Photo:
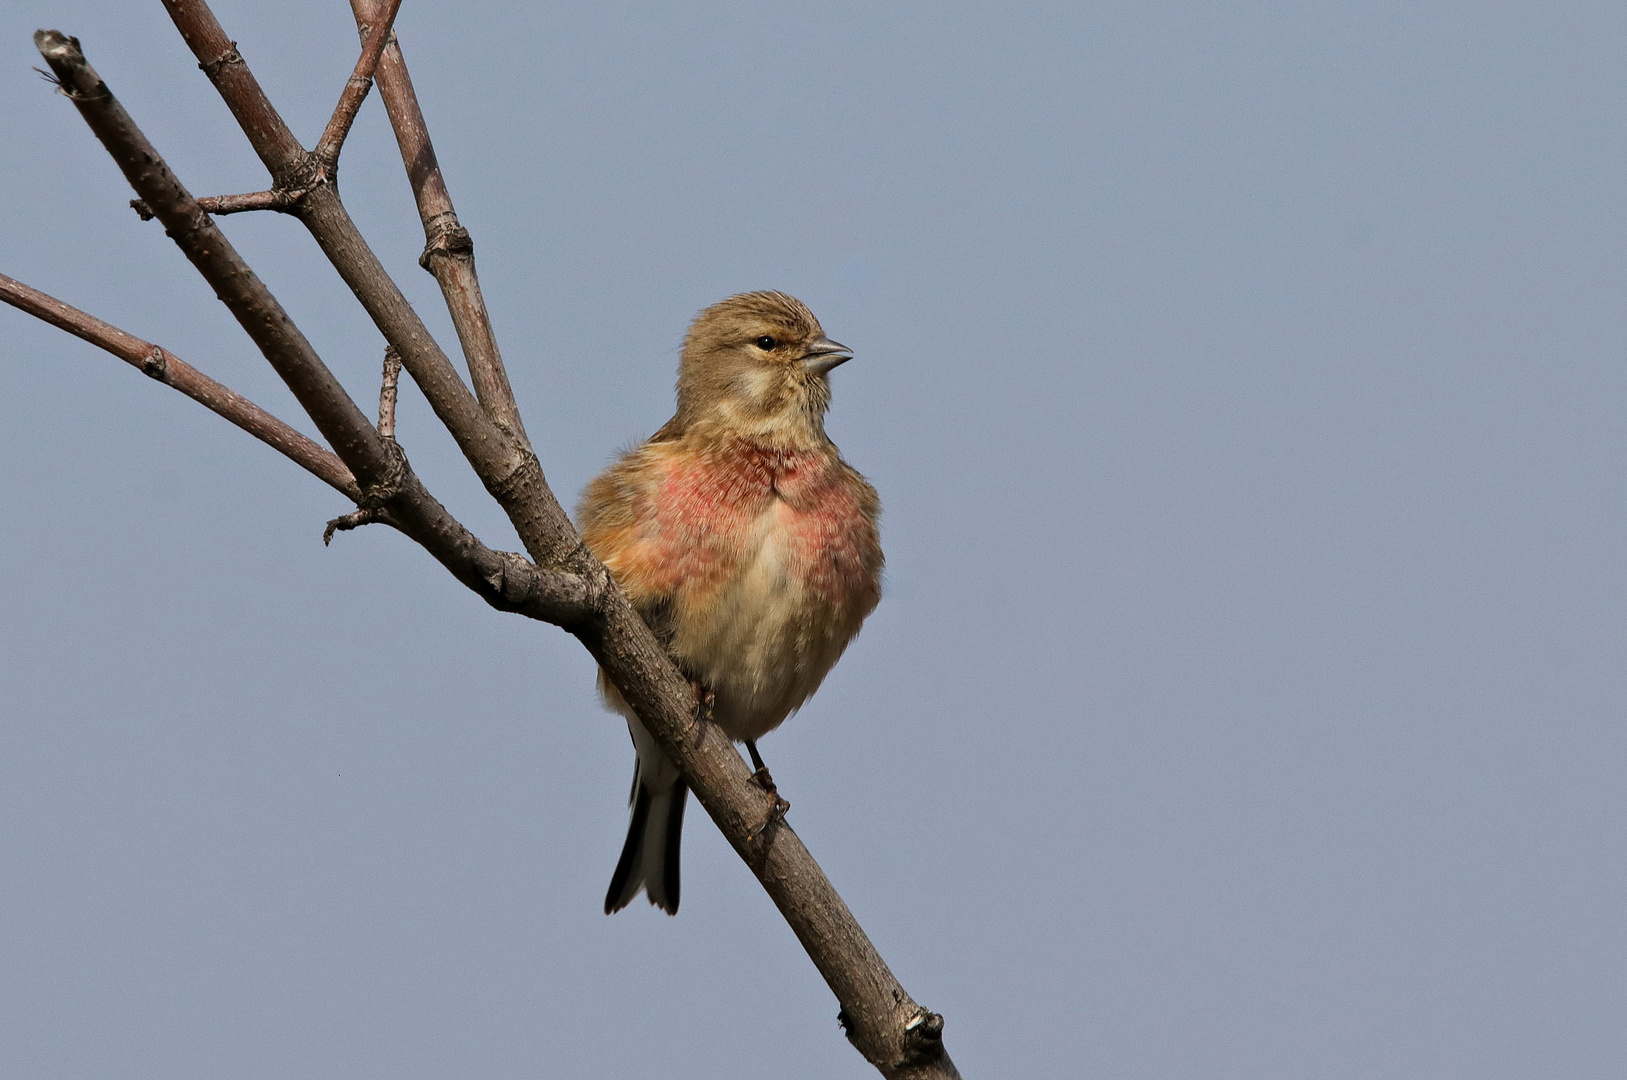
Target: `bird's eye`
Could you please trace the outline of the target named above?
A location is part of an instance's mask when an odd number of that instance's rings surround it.
[[[755,338],[754,344],[760,349],[766,352],[772,351],[776,348],[778,343],[774,337],[766,335]]]

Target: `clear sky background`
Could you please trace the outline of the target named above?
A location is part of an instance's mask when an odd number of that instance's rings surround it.
[[[774,287],[800,296],[859,358],[835,373],[831,434],[884,496],[887,596],[822,692],[763,747],[800,832],[912,995],[947,1016],[947,1044],[968,1078],[1617,1080],[1627,1073],[1627,365],[1626,9],[1620,3],[582,4],[407,1],[398,27],[540,457],[562,499],[669,415],[678,342],[692,313],[731,292]],[[589,656],[560,630],[492,612],[398,534],[373,528],[319,543],[342,500],[261,445],[107,355],[4,307],[0,321],[0,1052],[7,1075],[48,1078],[861,1077],[873,1074],[837,1031],[835,1002],[752,878],[698,810],[687,827],[682,914],[599,911],[624,830],[631,752],[623,725],[597,706]],[[70,32],[196,194],[263,189],[266,175],[157,4],[10,0],[0,15],[0,269],[163,345],[291,420],[293,401],[156,225],[136,220],[126,184],[70,106],[32,72],[36,26]],[[314,143],[358,49],[345,3],[233,1],[216,10],[297,134]],[[361,402],[373,401],[382,342],[297,222],[269,214],[228,218],[224,226]],[[342,160],[345,201],[443,342],[453,345],[383,109],[370,99]],[[400,438],[434,492],[492,545],[518,544],[414,391],[406,392]]]

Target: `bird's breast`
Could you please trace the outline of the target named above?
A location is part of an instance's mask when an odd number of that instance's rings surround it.
[[[780,454],[737,454],[672,468],[660,496],[682,541],[685,570],[679,577],[672,607],[673,653],[717,695],[716,717],[732,737],[753,739],[775,726],[814,691],[879,598],[880,551],[873,517],[865,511],[863,481],[832,456]]]
[[[736,577],[777,582],[776,589],[811,590],[824,600],[841,606],[850,600],[862,601],[873,589],[880,558],[875,523],[862,498],[867,486],[831,454],[737,450],[714,455],[694,455],[670,461],[656,496],[656,529],[674,547],[681,570],[677,584],[704,593]]]

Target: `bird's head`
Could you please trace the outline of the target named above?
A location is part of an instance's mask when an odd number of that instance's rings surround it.
[[[814,315],[799,300],[780,292],[753,292],[732,296],[702,311],[692,323],[683,347],[678,380],[678,418],[684,429],[700,423],[727,433],[786,443],[824,440],[823,417],[830,400],[828,372],[854,355],[845,347],[827,338]]]

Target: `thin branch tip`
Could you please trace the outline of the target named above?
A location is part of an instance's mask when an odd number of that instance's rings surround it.
[[[80,61],[84,59],[78,38],[63,34],[60,30],[41,28],[34,33],[33,38],[36,49],[48,58],[66,58],[71,59],[74,54],[78,54]]]
[[[335,533],[343,531],[350,531],[383,519],[381,510],[373,508],[362,508],[330,520],[326,524],[322,539],[325,547],[330,545]]]
[[[346,84],[328,124],[311,155],[329,172],[336,170],[340,152],[362,104],[372,89],[378,64],[383,52],[394,40],[393,24],[402,0],[386,0],[379,25],[362,35],[362,51]]]
[[[393,345],[387,345],[384,356],[379,404],[379,418],[376,426],[381,436],[394,441],[399,380],[402,369],[401,352]]]
[[[78,39],[55,30],[36,30],[33,38],[36,48],[52,69],[51,73],[40,72],[57,87],[58,92],[76,102],[83,102],[101,98],[112,100],[111,92],[97,76],[93,85],[82,85],[87,81],[71,77],[84,71],[94,75],[84,55]]]

